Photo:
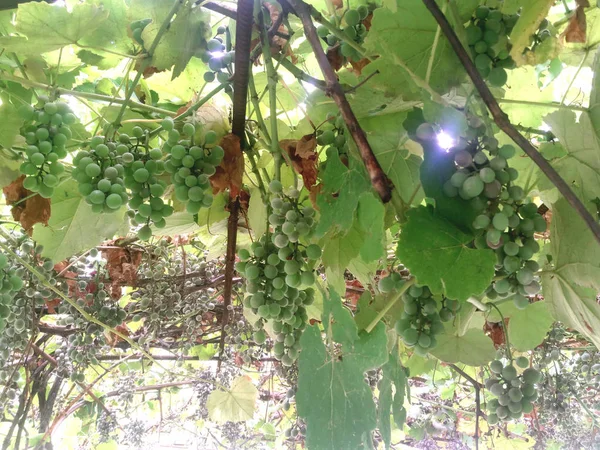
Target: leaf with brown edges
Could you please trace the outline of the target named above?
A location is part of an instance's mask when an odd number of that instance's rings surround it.
[[[570,19],[567,27],[562,35],[567,43],[585,43],[587,38],[587,21],[585,12],[585,8],[590,6],[589,1],[587,0],[576,0],[577,7],[574,14]]]
[[[305,187],[311,192],[315,189],[315,185],[317,181],[318,167],[318,156],[315,151],[317,144],[315,134],[304,135],[300,140],[293,140],[289,139],[280,141],[280,147],[286,152],[295,171],[302,176]]]
[[[224,149],[224,156],[220,165],[216,169],[216,173],[209,179],[213,188],[213,195],[229,189],[232,198],[237,197],[240,193],[242,186],[242,181],[244,170],[244,162],[239,137],[232,134],[227,134],[221,140],[219,145]]]
[[[46,199],[38,195],[31,196],[33,193],[23,187],[23,181],[26,177],[23,175],[9,185],[3,188],[3,190],[7,205],[12,206],[11,211],[14,219],[20,222],[22,226],[29,235],[31,235],[35,224],[40,223],[47,225],[51,212],[50,199]]]

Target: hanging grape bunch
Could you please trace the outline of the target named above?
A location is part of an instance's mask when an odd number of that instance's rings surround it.
[[[59,178],[65,170],[60,160],[67,156],[66,143],[73,136],[69,126],[76,122],[76,117],[65,102],[51,101],[46,97],[40,96],[38,104],[35,108],[29,105],[20,106],[19,112],[25,123],[21,130],[21,134],[25,139],[27,146],[25,150],[25,160],[20,167],[20,172],[26,176],[22,184],[25,188],[45,198],[50,198],[59,182]]]
[[[163,128],[169,132],[169,139],[163,148],[169,155],[165,165],[166,171],[171,174],[171,178],[175,188],[175,197],[186,205],[186,210],[191,214],[197,214],[201,208],[212,206],[213,196],[209,179],[215,172],[217,167],[222,161],[224,154],[223,148],[217,144],[217,134],[211,130],[206,132],[202,143],[194,142],[196,129],[192,123],[186,123],[183,127],[183,133],[188,139],[180,139],[180,133],[173,128],[173,121],[167,118],[163,122]]]
[[[238,251],[239,262],[236,267],[246,280],[245,289],[247,296],[243,304],[260,317],[255,326],[254,339],[257,344],[263,344],[267,338],[264,326],[268,321],[276,335],[276,342],[273,348],[274,354],[284,365],[289,366],[297,359],[300,350],[299,339],[308,319],[306,307],[314,302],[314,291],[311,286],[315,285],[315,275],[310,264],[321,258],[321,248],[315,244],[305,246],[300,242],[309,235],[313,226],[315,210],[310,206],[302,207],[298,201],[298,191],[293,189],[284,195],[280,181],[275,180],[268,186],[273,195],[271,201],[272,212],[268,218],[273,231],[263,235],[259,241],[252,244],[250,250],[242,249]]]
[[[443,183],[443,193],[449,197],[459,197],[469,202],[472,208],[479,213],[472,223],[472,227],[478,235],[474,243],[477,248],[490,248],[496,251],[497,259],[495,282],[485,291],[489,299],[512,297],[517,308],[524,308],[529,304],[528,296],[536,295],[540,289],[538,273],[540,268],[538,263],[532,259],[540,248],[534,236],[535,233],[546,232],[547,224],[543,216],[538,213],[537,205],[525,197],[524,189],[514,183],[520,174],[516,169],[509,167],[508,161],[516,155],[516,149],[511,145],[499,145],[495,138],[486,135],[486,128],[482,120],[476,116],[467,116],[468,127],[465,136],[458,138],[453,148],[449,150],[454,159],[454,173]],[[412,114],[410,120],[420,122],[413,137],[422,143],[429,142],[440,131],[437,126],[426,123],[420,110],[416,110]]]
[[[6,327],[6,322],[11,313],[11,307],[12,307],[15,294],[23,288],[23,282],[21,278],[17,273],[16,268],[11,265],[8,258],[4,253],[0,253],[0,331]],[[25,328],[24,324],[21,328]]]
[[[512,360],[508,360],[505,364],[500,360],[494,360],[489,364],[490,376],[485,382],[485,387],[495,397],[487,403],[488,415],[488,423],[492,425],[502,421],[508,421],[521,418],[523,414],[531,413],[534,408],[533,402],[538,398],[537,384],[541,381],[542,375],[536,368],[528,368],[529,362],[526,357],[520,356],[515,361],[517,367],[526,368],[520,375]]]
[[[209,71],[204,73],[204,81],[209,82],[217,81],[222,84],[228,83],[233,74],[233,65],[235,53],[231,48],[231,45],[228,39],[225,45],[221,36],[226,34],[228,31],[226,27],[220,26],[217,30],[216,36],[207,42],[207,51],[201,54],[201,58],[204,63],[208,64]],[[231,86],[229,83],[224,90],[231,91]]]
[[[467,41],[471,50],[475,65],[484,79],[494,86],[500,87],[506,84],[507,78],[506,69],[513,69],[516,65],[510,55],[511,46],[509,36],[519,17],[517,14],[509,15],[503,14],[500,10],[482,5],[477,8],[471,20],[471,24],[466,29]]]
[[[124,166],[119,162],[123,154],[129,152],[130,147],[126,144],[107,141],[104,136],[96,136],[91,139],[89,151],[80,151],[73,161],[75,167],[72,171],[72,176],[78,183],[79,192],[85,196],[86,202],[92,206],[92,211],[98,213],[104,212],[111,213],[117,211],[130,200],[125,188],[124,175]]]
[[[457,301],[445,299],[441,303],[436,300],[427,286],[412,285],[402,296],[404,303],[404,310],[400,320],[396,321],[395,329],[406,345],[413,348],[418,355],[425,356],[429,351],[437,346],[436,336],[444,331],[444,326],[442,322],[452,320],[460,305]],[[379,281],[379,290],[384,293],[401,290],[405,283],[398,273],[394,272]]]
[[[346,155],[348,150],[347,139],[345,135],[345,123],[340,114],[335,114],[329,113],[325,124],[318,130],[316,139],[319,146],[326,147],[326,152],[327,158],[329,158],[336,154],[341,156]]]
[[[142,128],[135,126],[132,131],[135,141],[135,145],[128,135],[120,134],[119,141],[130,148],[121,155],[122,164],[124,168],[124,185],[131,193],[128,205],[130,209],[128,213],[133,226],[142,226],[138,231],[138,237],[142,240],[148,240],[152,235],[151,224],[160,229],[166,226],[165,218],[173,214],[173,208],[169,205],[165,204],[162,198],[167,184],[158,177],[164,173],[166,165],[162,159],[163,154],[160,148],[149,148],[144,138],[144,132]]]
[[[356,9],[347,9],[343,16],[342,20],[345,25],[342,30],[348,37],[352,41],[359,45],[363,43],[368,31],[363,22],[369,15],[371,10],[365,5],[361,5]],[[362,59],[362,55],[350,44],[342,41],[340,45],[340,52],[345,58],[356,62]],[[333,47],[340,43],[339,38],[332,33],[327,27],[320,25],[317,29],[318,35],[327,42],[330,47]],[[334,16],[328,19],[336,24],[339,19]]]
[[[132,34],[133,39],[142,46],[143,49],[146,50],[144,47],[144,42],[142,36],[143,31],[148,24],[153,20],[149,18],[137,20],[130,23],[130,27]]]

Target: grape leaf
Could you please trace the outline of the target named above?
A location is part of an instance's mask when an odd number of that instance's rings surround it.
[[[578,215],[573,213],[571,208],[563,198],[553,204],[553,211],[551,227],[551,250],[553,266],[552,270],[545,270],[542,276],[542,282],[544,297],[548,303],[553,316],[566,325],[576,329],[593,342],[596,346],[600,347],[600,338],[597,332],[600,327],[600,307],[595,298],[600,289],[600,254],[597,243],[588,227]]]
[[[359,198],[362,193],[370,189],[370,183],[364,172],[364,169],[355,158],[349,156],[348,167],[344,165],[336,153],[327,159],[326,166],[322,176],[323,188],[317,198],[317,204],[321,212],[321,216],[315,231],[315,237],[321,237],[331,230],[332,232],[348,231],[354,222],[354,213],[358,205]]]
[[[124,0],[92,0],[87,3],[101,7],[110,12],[109,16],[103,24],[101,33],[94,33],[86,36],[81,40],[81,44],[89,48],[78,53],[78,55],[84,55],[82,61],[91,54],[101,59],[95,61],[95,65],[102,69],[109,69],[116,66],[123,58],[120,56],[100,51],[104,49],[123,54],[129,54],[133,46],[133,42],[127,33],[129,25],[129,21],[127,15],[127,8]]]
[[[79,40],[93,32],[103,25],[109,15],[109,11],[90,4],[75,4],[70,12],[64,7],[59,7],[43,2],[30,2],[19,5],[16,17],[16,31],[25,36],[16,36],[0,37],[0,47],[4,47],[8,51],[22,54],[37,55],[62,48],[68,45],[78,44]]]
[[[267,231],[267,220],[268,214],[267,207],[263,201],[259,189],[252,189],[250,193],[250,199],[247,213],[249,225],[254,235],[254,239],[257,240]]]
[[[421,0],[393,0],[385,3],[385,6],[374,11],[370,29],[364,44],[369,51],[380,56],[363,69],[363,75],[367,76],[376,71],[380,72],[370,83],[390,95],[402,95],[406,100],[419,97],[419,90],[409,74],[397,64],[397,58],[401,59],[411,71],[421,78],[425,80],[432,48],[436,49],[429,84],[435,91],[445,91],[450,87],[458,85],[466,74],[447,40],[441,36],[434,48],[435,36],[438,25]],[[474,2],[466,2],[474,7]]]
[[[230,421],[235,422],[250,420],[254,415],[258,391],[248,376],[241,376],[233,380],[230,390],[226,391],[219,389],[215,390],[209,395],[206,405],[211,420],[220,424]]]
[[[596,8],[589,8],[586,12],[587,29],[586,30],[586,40],[582,43],[564,43],[563,50],[560,56],[561,61],[568,65],[586,67],[594,64],[593,59],[588,57],[591,51],[598,48],[600,41],[600,9]],[[568,25],[565,22],[565,29]]]
[[[594,207],[593,203],[595,199],[600,197],[600,144],[594,132],[590,118],[587,114],[581,114],[577,123],[575,112],[568,110],[560,110],[544,117],[544,121],[548,124],[566,152],[565,156],[558,157],[551,159],[552,165],[571,187],[589,209]],[[554,185],[543,176],[538,183],[539,190],[554,190]]]
[[[385,209],[379,198],[373,193],[369,191],[360,196],[356,215],[358,224],[362,230],[363,234],[363,241],[360,247],[360,255],[362,260],[366,263],[377,260],[385,255],[385,240],[384,221]]]
[[[443,294],[450,298],[462,301],[473,295],[479,295],[488,287],[494,275],[494,267],[496,260],[493,250],[469,248],[468,244],[472,242],[473,236],[462,232],[448,221],[434,214],[424,206],[407,211],[407,222],[403,225],[397,251],[400,260],[411,272],[416,278],[418,283],[426,285],[436,294]]]
[[[170,217],[165,218],[166,226],[159,229],[154,226],[151,227],[155,236],[173,236],[185,234],[191,234],[197,232],[200,228],[195,220],[194,215],[186,212],[174,212]]]
[[[407,114],[403,113],[389,114],[365,118],[360,121],[361,125],[367,134],[373,152],[384,171],[392,183],[396,191],[400,196],[403,202],[408,203],[420,183],[419,170],[422,160],[419,156],[410,153],[407,149],[407,134],[401,125]],[[423,192],[419,190],[413,199],[413,204],[419,204],[423,198]]]
[[[3,103],[0,107],[0,146],[7,148],[11,148],[15,141],[15,139],[19,134],[19,130],[23,124],[23,121],[18,113],[17,108],[9,103]]]
[[[529,46],[531,37],[537,30],[541,22],[547,16],[550,9],[554,5],[554,0],[530,0],[522,5],[520,16],[511,33],[510,38],[512,46],[510,54],[515,61],[519,65],[525,62],[523,55],[525,48]]]
[[[592,126],[597,138],[600,138],[600,73],[599,75],[600,67],[600,52],[597,52],[594,59],[593,66],[594,72],[592,84],[592,88],[590,93],[588,113]]]
[[[437,337],[438,345],[430,351],[432,355],[445,362],[454,363],[460,362],[472,366],[481,366],[486,364],[495,358],[496,351],[490,338],[480,329],[470,328],[461,337],[454,334],[444,333]]]
[[[124,221],[125,207],[112,214],[97,214],[92,212],[91,208],[78,191],[77,184],[74,180],[69,180],[56,188],[51,200],[51,216],[47,227],[40,224],[35,225],[33,233],[33,239],[44,246],[43,256],[58,261],[65,259],[81,251],[86,250],[99,244],[105,239],[112,237]]]
[[[328,282],[334,281],[338,281],[334,286],[339,290],[339,280],[343,280],[345,271],[350,262],[359,255],[360,249],[363,243],[363,233],[354,225],[348,232],[330,236],[326,240],[323,248],[322,263],[326,267]]]
[[[302,347],[311,350],[302,352],[299,359],[298,389],[296,399],[298,414],[306,420],[307,426],[306,444],[308,448],[323,449],[352,449],[361,447],[364,435],[376,427],[376,410],[371,390],[364,380],[365,371],[378,367],[386,362],[387,358],[385,326],[381,323],[369,334],[363,332],[358,334],[351,315],[342,305],[338,295],[331,291],[331,298],[325,301],[333,315],[332,332],[334,337],[343,346],[341,355],[329,354],[322,340],[318,326],[314,325],[307,328],[301,338]]]
[[[379,388],[379,398],[378,419],[379,429],[387,448],[390,448],[391,438],[391,434],[390,413],[393,412],[394,421],[397,427],[401,429],[403,428],[407,412],[403,405],[404,401],[405,393],[407,389],[407,378],[405,369],[398,359],[397,349],[395,348],[389,356],[388,362],[382,368],[382,377]],[[395,393],[392,392],[392,384],[395,388]]]
[[[0,189],[8,185],[18,178],[20,174],[19,168],[20,164],[19,160],[15,160],[5,156],[4,152],[0,149]],[[1,120],[0,118],[0,123],[2,123]]]
[[[520,351],[527,351],[535,348],[542,342],[554,321],[546,301],[538,301],[526,307],[525,309],[517,311],[511,316],[508,327],[508,332],[510,344]]]

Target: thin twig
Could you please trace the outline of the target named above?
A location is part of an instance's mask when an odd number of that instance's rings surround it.
[[[438,23],[464,67],[499,128],[505,132],[534,162],[555,186],[586,223],[596,239],[600,244],[600,225],[575,194],[566,182],[541,154],[537,150],[511,123],[507,115],[501,108],[475,66],[468,53],[461,43],[449,22],[437,4],[434,0],[422,0]]]
[[[481,415],[480,391],[483,385],[476,380],[454,364],[449,364],[450,367],[470,382],[473,386],[475,390],[475,401],[476,405],[475,422],[475,449],[478,450],[479,446],[479,418]]]
[[[308,6],[301,0],[291,0],[296,13],[301,20],[304,28],[306,38],[310,43],[327,85],[327,93],[334,99],[349,130],[359,150],[373,186],[384,203],[391,199],[391,183],[382,169],[374,154],[363,130],[360,126],[333,69],[330,64],[323,49],[315,27],[312,21]]]

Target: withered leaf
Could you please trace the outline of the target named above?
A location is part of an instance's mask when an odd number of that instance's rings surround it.
[[[224,150],[224,156],[220,165],[216,168],[216,172],[210,179],[214,194],[225,191],[226,189],[230,189],[230,196],[235,197],[239,195],[242,187],[242,181],[244,170],[244,161],[239,138],[232,134],[227,134],[222,139],[219,144]]]
[[[315,185],[317,181],[318,167],[318,156],[315,151],[317,144],[315,134],[304,135],[300,140],[293,140],[289,139],[280,141],[280,146],[286,153],[295,171],[302,176],[305,187],[311,192],[315,189]]]
[[[121,285],[135,285],[137,278],[137,271],[142,259],[142,252],[134,248],[126,247],[120,247],[110,243],[102,248],[101,252],[106,260],[106,268],[110,277],[111,295],[115,299],[121,297]]]
[[[31,196],[33,193],[23,187],[23,181],[26,177],[23,175],[9,185],[3,188],[3,190],[7,205],[12,206],[11,211],[14,219],[20,222],[22,226],[29,235],[32,235],[34,224],[41,223],[47,226],[51,213],[51,204],[50,199],[46,199],[38,195]]]
[[[588,0],[577,0],[577,7],[574,14],[570,19],[567,27],[562,35],[567,43],[585,43],[587,39],[587,21],[584,7],[590,7]]]

